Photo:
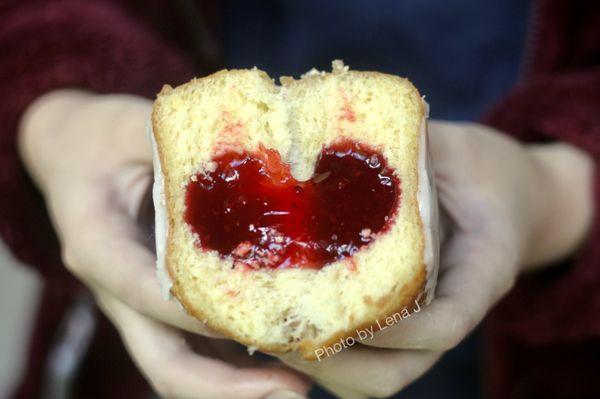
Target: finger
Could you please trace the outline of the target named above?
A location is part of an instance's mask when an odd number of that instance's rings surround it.
[[[208,357],[226,360],[228,364],[238,367],[253,367],[257,366],[266,367],[281,367],[288,368],[275,357],[264,356],[261,354],[253,355],[249,355],[247,347],[232,340],[224,339],[217,340],[200,335],[191,333],[186,333],[185,337],[194,352]]]
[[[483,318],[490,307],[512,286],[514,279],[512,270],[517,261],[514,255],[517,252],[510,248],[510,244],[485,232],[469,234],[458,234],[448,242],[444,255],[436,297],[430,305],[426,306],[395,324],[376,333],[373,339],[361,341],[365,345],[377,347],[440,350],[447,350],[457,345]]]
[[[469,204],[469,211],[465,212],[463,196],[469,195],[460,190],[470,183],[465,174],[472,167],[466,163],[465,156],[457,157],[451,154],[465,154],[466,149],[459,146],[466,140],[456,140],[457,135],[468,134],[464,125],[447,123],[437,123],[433,120],[430,124],[432,154],[440,200],[455,225],[455,231],[445,244],[442,256],[439,280],[435,298],[430,305],[375,335],[374,339],[361,343],[377,347],[419,349],[446,350],[455,346],[481,321],[487,310],[513,285],[517,251],[511,239],[512,235],[493,222],[503,217],[484,200]],[[490,214],[496,218],[483,217]],[[454,171],[453,175],[445,172]]]
[[[152,150],[150,137],[148,136],[149,130],[149,124],[152,108],[152,102],[142,97],[120,94],[118,95],[112,95],[110,99],[107,99],[107,106],[114,107],[115,116],[114,120],[115,126],[113,138],[111,145],[124,151],[126,151],[125,156],[128,162],[134,161],[146,163],[151,165],[152,161]],[[131,132],[131,134],[122,134],[122,132]],[[130,116],[134,113],[135,117]]]
[[[223,362],[198,355],[191,350],[182,336],[175,330],[141,315],[109,295],[101,294],[98,298],[100,306],[118,329],[132,357],[153,386],[161,395],[171,398],[192,398],[196,399],[227,398],[262,398],[274,391],[286,390],[305,394],[309,387],[305,380],[290,371],[279,368],[263,369],[259,368],[237,369]]]
[[[143,314],[188,331],[205,335],[218,337],[220,335],[208,328],[205,324],[186,314],[178,304],[173,301],[166,300],[161,293],[155,269],[155,256],[146,248],[131,237],[136,232],[131,231],[130,222],[122,219],[118,214],[104,215],[104,220],[94,226],[94,231],[88,233],[81,237],[77,243],[77,258],[67,262],[76,266],[74,271],[83,279],[100,290],[107,291]]]
[[[308,361],[300,359],[297,355],[291,354],[280,356],[281,361],[311,376],[336,391],[341,389],[345,392],[354,392],[376,397],[387,397],[397,392],[420,376],[434,364],[441,357],[441,352],[385,350],[367,347],[360,345],[342,351],[318,361]]]
[[[174,326],[192,332],[214,337],[222,336],[210,329],[203,323],[185,313],[179,304],[172,301],[167,301],[161,293],[160,286],[156,273],[156,257],[147,247],[147,239],[140,230],[135,220],[139,205],[149,183],[146,167],[140,166],[127,169],[118,181],[110,198],[106,198],[106,190],[94,185],[87,185],[79,188],[77,198],[89,198],[86,208],[72,211],[78,222],[76,227],[69,229],[64,248],[64,257],[69,269],[89,284],[101,290],[106,291],[142,313]]]

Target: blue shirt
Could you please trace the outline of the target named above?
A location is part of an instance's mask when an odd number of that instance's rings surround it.
[[[430,103],[432,117],[455,120],[471,120],[476,118],[517,81],[523,53],[530,2],[521,0],[336,0],[322,1],[283,0],[279,1],[225,1],[221,25],[226,66],[245,68],[255,66],[265,70],[272,76],[290,75],[298,76],[314,66],[320,69],[329,69],[331,60],[339,57],[353,69],[382,71],[409,78]]]

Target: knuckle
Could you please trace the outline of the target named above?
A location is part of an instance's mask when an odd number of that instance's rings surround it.
[[[439,349],[446,351],[450,350],[456,347],[462,340],[464,336],[463,335],[458,333],[459,329],[453,329],[445,338],[442,342],[442,343]]]
[[[385,398],[395,395],[405,384],[405,376],[403,376],[401,371],[396,364],[396,366],[390,367],[385,370],[381,370],[377,378],[371,380],[369,385],[363,388],[370,397],[381,398]]]
[[[66,243],[61,250],[61,259],[66,268],[74,274],[80,276],[80,263],[78,254],[75,246],[71,243]]]
[[[517,277],[516,279],[516,274],[514,274],[504,279],[503,284],[500,288],[500,297],[502,297],[512,290],[516,283]]]
[[[439,349],[446,351],[452,349],[458,345],[463,339],[469,330],[470,326],[468,319],[463,311],[456,311],[453,315],[450,322],[445,331],[444,336],[441,342],[441,346]]]
[[[391,396],[395,394],[399,389],[392,384],[388,383],[379,383],[379,384],[369,387],[367,393],[370,397],[381,398],[386,398]]]
[[[61,259],[66,268],[80,278],[83,274],[83,269],[86,263],[84,259],[86,241],[88,234],[82,227],[66,229],[65,228],[64,237],[62,241],[61,255]],[[87,225],[83,220],[80,226]]]
[[[159,377],[150,377],[149,380],[151,386],[154,391],[162,397],[167,398],[174,398],[176,397],[174,393],[172,385],[168,381],[163,378]]]
[[[141,285],[136,279],[135,281],[131,281],[123,288],[124,290],[123,294],[126,299],[127,304],[137,310],[141,311],[146,303]]]

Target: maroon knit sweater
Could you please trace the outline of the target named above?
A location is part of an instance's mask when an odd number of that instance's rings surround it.
[[[155,94],[163,83],[178,84],[203,71],[193,68],[194,55],[184,27],[183,18],[166,0],[98,0],[78,1],[6,0],[0,4],[0,218],[0,234],[17,258],[37,269],[47,279],[33,335],[26,376],[16,395],[21,398],[37,397],[44,361],[55,329],[74,293],[82,288],[63,268],[58,244],[41,197],[30,181],[16,151],[17,126],[22,113],[35,98],[53,89],[68,87],[81,87],[101,93],[132,93],[149,97]],[[589,236],[576,255],[549,271],[521,278],[514,290],[497,307],[486,321],[489,354],[487,371],[490,396],[500,398],[591,398],[600,395],[598,372],[600,366],[600,222],[596,216]],[[580,147],[597,160],[600,154],[600,1],[538,0],[531,23],[525,76],[521,83],[486,115],[483,121],[524,141],[560,140]],[[102,317],[100,327],[81,373],[76,396],[101,398],[137,397],[148,387],[125,354],[115,331]]]

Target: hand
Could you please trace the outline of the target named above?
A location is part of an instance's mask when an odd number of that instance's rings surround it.
[[[376,334],[374,338],[319,362],[306,362],[291,354],[280,357],[284,362],[308,374],[333,392],[344,398],[384,397],[392,395],[423,374],[439,359],[443,352],[454,347],[479,323],[494,304],[510,290],[519,274],[540,268],[570,253],[583,240],[592,212],[591,186],[592,164],[589,156],[565,144],[524,146],[496,131],[477,124],[434,122],[429,124],[430,140],[434,170],[447,238],[442,248],[439,280],[435,300],[415,314]]]
[[[231,349],[232,341],[203,342],[204,349],[217,348],[221,351],[208,357],[195,353],[180,329],[210,337],[218,336],[202,323],[187,315],[175,303],[162,299],[155,271],[155,256],[148,248],[148,234],[141,229],[138,220],[140,206],[152,180],[152,166],[150,142],[146,135],[146,125],[150,115],[151,103],[139,97],[120,95],[99,96],[77,91],[59,91],[47,95],[32,104],[23,118],[19,138],[21,155],[29,171],[42,191],[62,246],[64,263],[95,295],[102,309],[115,324],[132,356],[151,383],[162,396],[180,398],[261,398],[274,392],[284,390],[305,393],[308,388],[306,379],[280,365],[267,364],[262,367],[236,368],[232,363],[239,364],[239,354]],[[229,363],[214,359],[215,355],[222,355]]]

